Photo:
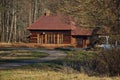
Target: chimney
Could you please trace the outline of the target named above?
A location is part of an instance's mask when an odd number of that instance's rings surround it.
[[[50,14],[50,10],[46,10],[45,12],[45,16],[49,16]]]

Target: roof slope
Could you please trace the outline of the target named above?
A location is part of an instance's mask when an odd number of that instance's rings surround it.
[[[68,20],[68,23],[66,22],[65,21],[64,17],[63,17],[59,15],[55,16],[52,15],[46,16],[45,15],[41,17],[35,22],[30,26],[26,29],[31,30],[71,30],[71,34],[74,35],[79,35],[84,36],[82,35],[86,36],[85,35],[87,36],[92,35],[92,30],[80,27],[75,26],[75,22],[74,22],[70,20]]]
[[[76,36],[75,35],[77,36],[78,35],[84,36],[88,36],[92,35],[93,30],[92,29],[88,29],[80,27],[76,27],[76,29],[72,30],[72,35]]]
[[[71,30],[75,28],[75,26],[71,24],[66,23],[64,20],[65,19],[60,16],[51,16],[53,15],[45,16],[45,15],[41,17],[35,22],[30,26],[26,29],[31,30]]]

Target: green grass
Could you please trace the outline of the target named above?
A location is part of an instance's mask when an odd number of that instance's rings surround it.
[[[97,57],[96,53],[92,52],[82,51],[68,51],[67,54],[66,60],[77,61],[86,61],[91,60],[95,58],[96,55]]]
[[[14,50],[10,51],[0,51],[0,60],[11,60],[24,59],[31,59],[44,57],[48,56],[48,54],[43,52],[39,52],[26,50]]]

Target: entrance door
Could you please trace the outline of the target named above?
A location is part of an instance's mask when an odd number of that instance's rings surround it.
[[[83,48],[87,48],[89,43],[88,37],[77,37],[76,39],[77,43],[77,47]]]
[[[83,48],[83,39],[81,38],[76,38],[77,43],[77,47]]]

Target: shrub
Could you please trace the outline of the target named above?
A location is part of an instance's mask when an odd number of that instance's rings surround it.
[[[67,66],[71,67],[78,71],[85,73],[91,74],[91,73],[93,70],[95,65],[93,64],[95,63],[93,63],[96,57],[95,58],[95,53],[91,52],[81,51],[78,52],[73,51],[69,52],[67,58],[66,57],[66,62]]]
[[[119,75],[120,73],[120,48],[115,48],[117,49],[105,50],[98,53],[90,52],[82,52],[84,51],[77,52],[73,51],[68,53],[68,55],[66,59],[66,65],[75,69],[75,70],[79,70],[78,71],[86,73],[90,75],[105,75],[112,76]]]
[[[98,64],[95,65],[97,65],[96,70],[97,71],[100,73],[105,73],[112,76],[115,75],[119,75],[120,73],[120,48],[113,48],[115,49],[105,50],[107,51],[102,51],[102,52],[98,54],[98,56],[97,60]]]

